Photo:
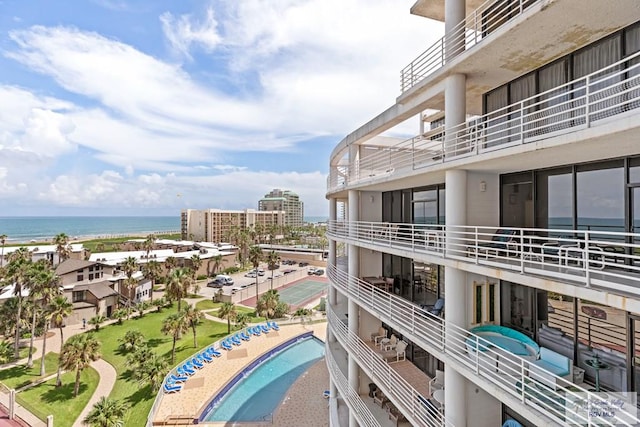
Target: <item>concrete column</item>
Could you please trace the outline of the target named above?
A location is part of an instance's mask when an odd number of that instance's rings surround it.
[[[445,173],[446,204],[445,211],[447,228],[446,239],[446,248],[449,252],[459,247],[454,226],[466,225],[466,204],[467,172],[463,170],[450,170]],[[446,323],[445,335],[458,338],[460,334],[453,334],[453,327],[457,326],[466,329],[468,308],[466,294],[467,284],[465,271],[451,267],[445,267],[445,315]],[[448,421],[458,427],[465,427],[467,423],[466,379],[449,366],[445,366],[445,415]]]
[[[53,419],[53,415],[48,415],[47,418],[47,427],[53,427],[54,425]]]
[[[456,139],[457,135],[458,126],[466,122],[466,76],[462,74],[454,74],[447,77],[445,81],[445,146],[446,154],[452,155],[457,151],[467,149]]]
[[[349,355],[348,367],[349,383],[350,387],[357,393],[359,388],[359,367],[356,362],[353,356]],[[359,425],[356,420],[355,416],[350,412],[349,421],[349,427],[356,427]]]
[[[357,239],[357,229],[355,222],[359,220],[359,192],[354,190],[349,190],[348,195],[348,219],[350,223],[350,236]],[[348,272],[351,277],[359,277],[359,247],[351,243],[348,247]],[[359,310],[358,306],[353,300],[349,299],[348,304],[348,327],[350,332],[357,335],[359,330]],[[360,369],[353,356],[349,355],[348,362],[348,378],[349,384],[354,390],[358,391]],[[350,414],[349,421],[349,427],[357,427],[358,424],[353,414]],[[349,286],[357,286],[357,283],[349,283]]]
[[[11,421],[15,418],[15,400],[16,394],[15,389],[11,389],[9,392],[9,405],[8,412],[9,412],[8,416]]]
[[[332,266],[337,267],[336,241],[332,239],[329,239],[329,254],[328,263]],[[337,198],[330,198],[329,205],[329,221],[337,221]],[[337,304],[337,291],[334,287],[330,285],[328,292],[328,300],[329,304],[333,307]]]
[[[464,26],[460,27],[457,25],[465,19],[466,12],[465,9],[465,0],[445,0],[445,59],[447,62],[457,55],[465,49],[465,41],[461,34],[464,34]],[[453,32],[457,30],[457,34]]]

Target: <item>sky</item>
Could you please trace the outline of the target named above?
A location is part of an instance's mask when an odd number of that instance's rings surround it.
[[[326,183],[330,152],[341,139],[392,105],[400,92],[399,71],[443,35],[442,24],[408,13],[415,0],[213,0],[0,0],[0,216],[93,215],[177,215],[182,208],[256,209],[258,200],[275,187],[297,192],[305,204],[305,216],[327,216]],[[389,133],[397,137],[418,134],[418,123],[400,126]]]

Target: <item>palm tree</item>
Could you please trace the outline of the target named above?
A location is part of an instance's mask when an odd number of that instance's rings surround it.
[[[121,343],[120,347],[126,352],[136,351],[136,350],[145,345],[145,338],[143,334],[138,330],[133,329],[126,332],[123,338],[117,339]]]
[[[231,302],[224,302],[220,308],[218,309],[217,316],[222,319],[227,319],[228,325],[228,335],[230,332],[231,324],[231,320],[236,318],[238,313],[237,313],[235,305]]]
[[[213,274],[217,274],[218,271],[222,265],[223,261],[223,256],[219,254],[213,257]]]
[[[120,427],[124,426],[124,419],[127,413],[128,405],[122,401],[102,396],[99,401],[95,403],[91,410],[84,419],[83,422],[91,427]]]
[[[249,255],[249,260],[252,264],[254,268],[255,273],[256,299],[256,303],[257,303],[259,295],[258,285],[258,281],[259,275],[257,274],[257,270],[262,259],[263,255],[261,248],[256,245],[250,246]]]
[[[143,271],[146,277],[151,280],[152,287],[150,297],[152,303],[153,301],[153,290],[155,286],[156,280],[161,277],[161,269],[162,269],[161,265],[158,261],[154,260],[148,260],[143,266]]]
[[[178,311],[181,311],[181,301],[187,294],[192,282],[191,276],[188,271],[188,269],[181,268],[177,268],[172,271],[168,281],[166,292],[169,298],[178,300]]]
[[[203,313],[193,305],[187,304],[183,312],[186,321],[188,326],[192,329],[193,336],[194,348],[197,347],[196,330],[197,326],[202,318],[204,317]]]
[[[1,269],[4,265],[4,250],[7,237],[7,235],[3,234],[1,235],[0,236],[0,243],[2,246],[2,251],[0,255],[0,267]]]
[[[59,283],[60,280],[51,267],[48,261],[40,260],[33,265],[30,295],[31,300],[34,305],[39,300],[45,320],[42,354],[41,364],[40,369],[41,375],[44,375],[44,357],[46,353],[46,345],[48,325],[50,314],[50,303],[56,296],[61,295]],[[35,329],[37,321],[37,310],[33,310],[32,319],[29,356],[27,364],[28,368],[33,366],[33,343],[35,335]]]
[[[168,256],[170,257],[167,257],[164,263],[165,268],[167,271],[167,275],[169,275],[170,274],[172,270],[176,268],[178,264],[178,260],[174,257]]]
[[[149,384],[153,391],[157,391],[162,383],[169,370],[167,362],[165,358],[154,353],[151,353],[149,357],[146,358],[142,369],[137,370],[137,377],[141,382]]]
[[[100,359],[100,343],[93,335],[83,333],[71,337],[64,345],[61,352],[59,363],[62,369],[67,370],[76,370],[76,376],[74,388],[74,397],[77,397],[79,390],[81,372],[88,367],[91,362]]]
[[[12,282],[14,287],[13,294],[17,299],[17,307],[15,315],[16,323],[14,342],[14,355],[17,360],[19,356],[19,345],[22,310],[24,302],[23,291],[29,287],[28,283],[29,273],[32,263],[30,253],[27,248],[21,247],[10,255],[6,270],[6,277],[8,282]]]
[[[133,278],[134,273],[138,271],[138,266],[137,261],[135,257],[129,256],[123,262],[121,266],[123,271],[127,277],[125,280],[125,286],[128,291],[127,299],[130,300],[131,295],[131,291],[135,286],[137,282],[137,279]]]
[[[248,314],[243,312],[238,312],[235,319],[236,325],[237,327],[241,329],[245,327],[247,324],[249,320],[249,316]]]
[[[64,343],[63,330],[64,320],[73,313],[73,304],[67,300],[67,298],[63,296],[56,296],[51,302],[51,314],[50,312],[52,326],[59,327],[61,343]],[[61,370],[58,366],[56,385],[58,388],[61,384]]]
[[[70,253],[69,242],[69,237],[64,233],[60,233],[53,238],[53,244],[56,245],[56,251],[58,254],[58,264],[67,259]]]
[[[185,320],[184,314],[183,312],[179,312],[171,315],[166,318],[163,322],[161,330],[162,333],[168,335],[172,336],[172,343],[171,364],[173,365],[175,362],[175,351],[176,343],[181,334],[187,331],[188,326]]]
[[[4,364],[9,362],[14,359],[13,358],[13,347],[11,343],[3,340],[4,341],[0,341],[0,364]]]
[[[148,261],[150,254],[150,253],[153,249],[155,245],[156,238],[154,234],[149,234],[146,238],[142,245],[142,246],[146,253],[146,258]]]
[[[279,267],[279,263],[281,259],[277,252],[276,252],[272,250],[267,254],[266,259],[267,263],[267,267],[271,272],[271,280],[270,289],[273,289],[273,285],[274,271],[275,270]]]
[[[190,259],[193,270],[193,277],[194,281],[196,280],[197,276],[197,274],[203,263],[203,261],[198,254],[193,254]]]
[[[261,296],[257,304],[256,310],[256,314],[264,317],[267,319],[272,318],[274,315],[279,302],[279,296],[277,290],[269,290]]]
[[[106,321],[108,319],[104,316],[100,315],[97,315],[93,317],[87,322],[91,325],[94,325],[95,330],[98,331],[100,327],[100,325]]]

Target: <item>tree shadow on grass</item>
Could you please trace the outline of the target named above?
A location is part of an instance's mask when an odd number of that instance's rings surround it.
[[[125,399],[126,403],[131,407],[143,401],[154,399],[156,394],[151,388],[150,384],[146,384],[144,387],[140,387],[137,391],[129,396]]]
[[[59,387],[55,387],[55,384],[46,384],[45,387],[51,388],[42,394],[42,399],[47,403],[53,403],[61,401],[67,401],[74,398],[73,394],[75,382],[71,382],[63,385]],[[79,395],[83,393],[87,390],[88,386],[87,384],[81,382],[79,386]]]
[[[150,348],[154,348],[166,342],[170,339],[168,338],[152,338],[148,340],[147,339],[147,344]]]
[[[125,381],[135,381],[135,379],[133,377],[134,372],[130,369],[127,370],[123,372],[119,375],[119,379],[121,379]]]
[[[25,386],[30,384],[34,381],[40,377],[39,372],[39,365],[34,364],[34,368],[28,368],[24,365],[16,366],[8,369],[0,370],[0,382],[3,382],[10,378],[25,377],[24,381],[16,384],[12,386],[12,388],[19,389]]]

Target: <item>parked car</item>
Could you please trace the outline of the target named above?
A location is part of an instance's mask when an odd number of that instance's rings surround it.
[[[256,272],[251,271],[247,273],[244,276],[248,278],[256,278],[257,276]]]
[[[307,262],[301,262],[297,265],[300,267],[304,267],[309,265],[309,263]]]
[[[320,269],[316,269],[313,274],[319,276],[323,275],[324,274],[324,270]]]
[[[215,280],[213,280],[207,283],[207,287],[218,288],[222,288],[223,286],[223,284],[222,283]]]
[[[290,273],[296,271],[296,269],[285,269],[284,271],[283,269],[283,274],[285,274],[285,275]]]
[[[317,271],[316,267],[310,267],[307,272],[308,275],[312,275],[315,274],[316,269]]]
[[[216,276],[215,281],[219,282],[220,283],[224,286],[230,286],[234,284],[234,282],[232,278],[230,276],[222,274],[220,274]]]

